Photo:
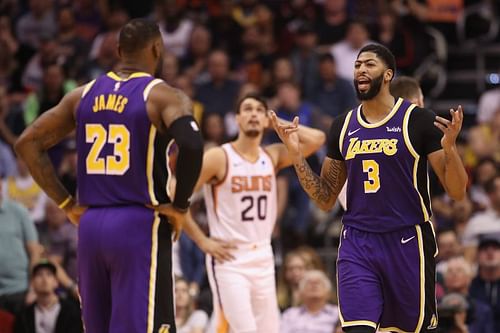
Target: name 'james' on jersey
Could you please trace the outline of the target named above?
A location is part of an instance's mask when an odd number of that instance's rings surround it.
[[[78,199],[80,204],[91,206],[111,206],[129,204],[155,204],[169,202],[166,186],[168,178],[167,159],[166,154],[167,146],[173,139],[167,134],[160,134],[149,120],[146,109],[146,101],[152,86],[163,82],[145,73],[134,73],[124,80],[111,72],[90,82],[85,88],[76,114],[77,122],[77,133],[76,137],[78,156]]]

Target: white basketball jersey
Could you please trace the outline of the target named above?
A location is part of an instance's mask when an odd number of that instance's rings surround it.
[[[223,180],[217,184],[206,184],[204,188],[210,234],[209,236],[239,243],[255,243],[270,242],[271,236],[276,219],[277,209],[277,201],[276,178],[273,164],[269,155],[261,147],[258,160],[252,163],[244,158],[233,148],[231,144],[227,143],[222,146],[227,158],[226,174]]]

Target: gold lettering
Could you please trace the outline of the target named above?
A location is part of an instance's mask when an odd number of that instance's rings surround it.
[[[118,99],[117,97],[116,102],[112,110],[115,111],[117,111],[122,101],[123,97],[122,95],[118,95]]]
[[[347,153],[345,159],[348,160],[354,158],[358,154],[379,153],[383,153],[388,156],[396,155],[397,149],[397,145],[398,139],[379,139],[359,140],[359,138],[351,138],[349,142]]]
[[[100,111],[105,109],[106,107],[105,99],[104,95],[99,95],[99,103],[98,110]]]
[[[116,94],[109,94],[107,98],[106,109],[109,110],[114,110],[114,107],[116,99]]]
[[[119,106],[117,110],[115,110],[119,113],[122,113],[125,107],[128,102],[128,98],[124,97],[123,96],[122,102]]]
[[[97,112],[99,111],[98,102],[98,96],[96,96],[94,102],[93,108],[93,112]]]

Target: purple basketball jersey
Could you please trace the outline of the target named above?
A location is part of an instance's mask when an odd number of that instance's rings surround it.
[[[342,130],[339,142],[340,150],[345,160],[347,169],[347,209],[342,221],[345,225],[369,232],[389,232],[409,226],[416,225],[429,220],[430,214],[429,195],[427,189],[427,177],[417,177],[417,170],[419,163],[426,163],[426,158],[419,156],[411,145],[408,133],[408,123],[409,117],[415,106],[402,99],[398,99],[390,113],[387,117],[375,124],[367,123],[363,118],[361,112],[361,105],[347,114]]]
[[[149,91],[154,84],[162,82],[145,73],[135,73],[125,80],[110,72],[89,83],[83,93],[77,112],[78,190],[78,199],[80,204],[90,206],[113,206],[129,204],[158,204],[158,202],[168,202],[166,185],[168,177],[166,149],[171,139],[168,135],[157,133],[156,129],[149,120],[146,109],[146,100]]]

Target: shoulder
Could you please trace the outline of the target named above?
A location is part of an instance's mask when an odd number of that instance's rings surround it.
[[[432,110],[425,108],[421,108],[417,106],[416,107],[415,106],[411,112],[411,114],[409,120],[410,123],[415,123],[419,124],[423,122],[426,123],[430,122],[433,123],[435,119],[436,115]]]
[[[204,160],[210,160],[219,161],[219,162],[227,160],[228,158],[226,150],[221,146],[217,146],[215,147],[209,148],[204,154]]]
[[[288,318],[288,320],[292,320],[295,319],[300,316],[301,313],[303,309],[302,307],[292,307],[285,310],[282,315],[283,318]]]
[[[22,217],[29,216],[29,212],[28,211],[24,206],[17,202],[6,198],[4,198],[3,201],[3,209],[7,210],[16,215]]]

